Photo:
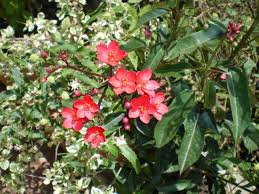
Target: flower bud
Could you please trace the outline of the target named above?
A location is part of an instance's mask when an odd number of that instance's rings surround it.
[[[131,104],[128,100],[127,102],[125,102],[124,106],[126,109],[130,109],[131,108]]]
[[[46,79],[48,78],[44,77],[42,78],[41,79],[41,83],[44,83],[48,80]]]
[[[99,94],[100,92],[100,90],[96,88],[97,89],[94,89],[92,93],[95,95]]]
[[[48,73],[52,73],[52,69],[50,68],[45,68],[45,71]]]
[[[63,61],[67,61],[68,57],[66,52],[64,51],[63,51],[59,53],[59,59],[61,59]]]
[[[42,51],[41,54],[41,58],[45,60],[46,60],[48,53],[46,51]]]
[[[125,130],[128,131],[130,130],[131,126],[129,124],[125,124],[124,127]]]
[[[81,94],[80,90],[75,90],[74,93],[74,95],[78,97],[82,95]]]
[[[122,121],[124,124],[128,124],[129,120],[129,118],[128,117],[124,117]]]
[[[222,73],[220,76],[220,80],[226,80],[227,78],[227,74],[226,73]]]

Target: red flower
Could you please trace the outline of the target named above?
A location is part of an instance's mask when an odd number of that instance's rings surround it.
[[[77,109],[77,116],[80,118],[86,118],[90,120],[92,120],[94,117],[95,113],[99,111],[99,107],[98,106],[89,95],[85,95],[83,99],[79,99],[74,102],[73,107]]]
[[[120,47],[117,41],[111,41],[107,47],[104,43],[100,43],[96,48],[97,48],[97,59],[101,62],[108,64],[112,66],[116,66],[120,61],[128,55],[124,50],[120,50]]]
[[[151,104],[155,107],[155,111],[152,113],[154,117],[158,120],[161,120],[163,115],[164,114],[168,112],[169,110],[169,109],[166,104],[163,103],[165,99],[165,97],[164,93],[160,92],[156,93],[154,97],[151,100]]]
[[[103,134],[104,130],[105,129],[99,126],[94,126],[89,128],[88,128],[84,137],[84,141],[90,143],[92,147],[92,148],[96,148],[98,147],[100,143],[102,143],[106,141],[105,135]]]
[[[85,118],[81,118],[77,117],[76,110],[68,108],[65,107],[64,109],[63,107],[61,113],[62,115],[65,119],[63,123],[63,127],[66,128],[72,128],[76,131],[80,131],[82,128],[84,123],[88,121],[89,120]]]
[[[136,82],[137,86],[136,87],[138,94],[143,95],[144,93],[148,94],[152,96],[154,96],[155,92],[154,90],[158,89],[160,86],[158,82],[154,80],[150,80],[152,73],[151,69],[145,69],[145,70],[137,72],[136,75]]]
[[[109,83],[113,86],[114,93],[118,95],[124,92],[130,94],[136,91],[136,83],[135,85],[136,76],[135,72],[131,72],[126,70],[123,68],[119,68],[114,76],[113,76],[109,79]]]
[[[154,114],[153,113],[155,110],[154,106],[150,104],[150,98],[148,95],[144,95],[139,97],[131,99],[131,108],[129,111],[129,115],[128,113],[129,118],[135,118],[139,117],[142,122],[146,124],[148,124],[150,121],[150,114]]]
[[[226,34],[227,38],[229,41],[233,41],[238,34],[240,34],[240,28],[243,26],[239,23],[235,23],[232,19],[229,23],[229,25],[228,25]]]

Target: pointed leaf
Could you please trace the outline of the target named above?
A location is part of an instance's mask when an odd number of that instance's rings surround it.
[[[156,44],[148,56],[144,65],[144,68],[152,68],[150,69],[155,70],[161,61],[164,55],[164,49],[163,45],[159,44]]]
[[[186,117],[190,112],[194,106],[195,104],[195,98],[193,93],[189,90],[185,90],[175,97],[175,98],[170,106],[170,109],[168,113],[163,116],[162,120],[157,123],[155,129],[154,133],[154,137],[156,142],[156,146],[160,148],[162,147],[171,141],[176,134],[176,133],[178,129],[183,123]]]
[[[181,143],[180,149],[179,150],[178,159],[180,170],[180,174],[183,172],[194,163],[198,160],[201,154],[204,144],[204,135],[198,123],[199,121],[199,116],[200,115],[193,112],[188,115],[188,116],[184,124],[185,128],[185,133]]]
[[[208,80],[205,84],[204,91],[204,104],[205,108],[210,109],[214,106],[215,106],[216,102],[216,90],[214,82],[212,80]]]
[[[151,20],[164,15],[169,12],[168,11],[168,10],[161,8],[157,8],[152,10],[151,10],[144,14],[140,17],[138,22],[138,26],[140,26],[150,21],[151,21]]]
[[[210,25],[210,27],[208,29],[197,32],[178,40],[177,41],[176,43],[172,43],[169,47],[169,48],[173,48],[168,51],[168,55],[165,58],[166,61],[170,61],[180,56],[182,56],[186,54],[189,54],[193,52],[199,48],[203,44],[211,40],[221,37],[225,33],[225,29],[224,29],[220,26],[214,23]]]
[[[231,128],[233,137],[236,143],[243,133],[246,128],[248,127],[251,116],[250,102],[249,97],[248,82],[245,71],[241,71],[240,69],[234,68],[229,73],[227,81],[227,85],[229,94],[230,104],[232,113],[233,121],[233,125]]]
[[[139,174],[140,170],[140,163],[137,157],[137,156],[133,150],[126,144],[121,144],[123,145],[118,145],[118,146],[120,150],[122,155],[131,163],[137,174]]]

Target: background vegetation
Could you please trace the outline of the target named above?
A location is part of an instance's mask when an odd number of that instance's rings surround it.
[[[51,0],[47,1],[33,0],[1,0],[0,5],[0,79],[1,85],[0,92],[0,192],[12,193],[129,193],[147,194],[156,193],[236,193],[241,192],[258,193],[259,167],[258,87],[259,7],[259,0],[239,0],[167,0],[163,1],[131,0],[124,2],[117,0],[97,1],[75,0]],[[137,119],[130,121],[131,131],[124,131],[122,119],[126,113],[120,98],[114,94],[111,87],[103,88],[103,79],[89,76],[88,72],[109,76],[110,70],[96,60],[96,46],[101,42],[108,43],[112,40],[119,41],[122,49],[128,52],[128,57],[121,63],[129,70],[139,71],[148,68],[152,69],[154,78],[160,82],[161,89],[166,95],[166,102],[170,109],[160,122],[154,119],[146,126]],[[70,106],[75,99],[74,92],[75,88],[86,94],[94,88],[100,88],[100,93],[93,97],[97,100],[102,98],[100,119],[92,122],[105,127],[107,141],[97,149],[92,149],[82,138],[88,125],[79,133],[62,127],[63,119],[60,114],[61,107]],[[69,62],[81,70],[63,68],[48,75],[46,68],[54,69],[65,64],[58,55],[63,51],[67,53]],[[241,23],[240,33],[227,31],[231,19],[236,24]],[[41,57],[42,50],[47,52],[47,61]],[[46,82],[42,83],[42,78],[47,78]]]

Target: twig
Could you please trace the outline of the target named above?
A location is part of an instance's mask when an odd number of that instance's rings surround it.
[[[43,179],[44,180],[48,178],[45,177],[31,174],[27,174],[26,172],[25,176],[33,177],[34,178]]]
[[[58,149],[60,144],[59,142],[56,146],[55,151],[55,162],[57,159],[58,153]]]

